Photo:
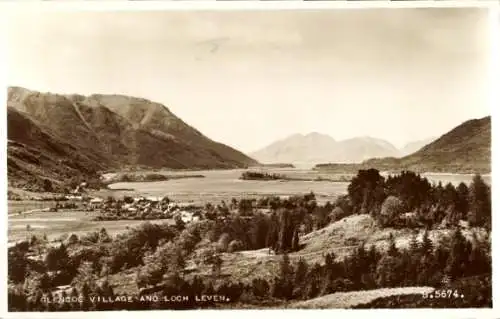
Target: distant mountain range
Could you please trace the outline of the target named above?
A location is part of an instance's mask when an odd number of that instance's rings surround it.
[[[389,157],[400,157],[414,152],[432,141],[432,139],[410,143],[400,150],[387,141],[370,137],[358,137],[340,141],[336,141],[331,136],[314,132],[306,135],[296,134],[282,140],[277,141],[258,151],[248,154],[262,163],[272,163],[279,162],[297,164],[307,164],[311,165],[330,162],[337,163],[360,163],[367,159]]]
[[[439,138],[415,152],[401,158],[390,157],[378,159],[372,159],[365,161],[361,164],[326,164],[316,165],[316,169],[321,169],[336,170],[341,172],[354,171],[364,168],[376,168],[382,171],[388,171],[411,170],[419,172],[475,173],[491,173],[491,117],[488,116],[483,118],[470,120],[459,125]]]
[[[92,175],[99,171],[133,167],[189,169],[236,168],[258,165],[256,161],[239,151],[210,139],[178,118],[163,105],[144,99],[120,95],[65,95],[37,92],[18,87],[11,87],[8,91],[7,116],[8,122],[8,172],[9,184],[20,187],[38,183],[42,178],[57,183],[76,175]]]

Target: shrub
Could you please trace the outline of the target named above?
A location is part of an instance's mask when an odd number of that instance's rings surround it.
[[[404,206],[402,201],[398,198],[394,196],[389,196],[383,203],[380,212],[377,217],[377,221],[378,221],[380,225],[384,227],[392,225],[397,218],[404,212]]]
[[[243,248],[244,246],[242,241],[238,240],[234,240],[229,243],[228,250],[226,250],[230,253],[239,251],[243,250]]]

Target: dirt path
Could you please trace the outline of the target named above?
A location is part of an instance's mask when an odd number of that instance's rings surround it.
[[[24,215],[31,214],[39,212],[41,212],[44,210],[42,209],[33,209],[31,210],[30,210],[22,212],[8,214],[8,217],[15,216],[19,216]]]

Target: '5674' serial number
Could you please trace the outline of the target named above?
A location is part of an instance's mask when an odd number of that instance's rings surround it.
[[[464,295],[459,292],[458,290],[453,290],[450,289],[446,290],[435,290],[431,292],[427,293],[428,292],[423,293],[422,295],[424,299],[445,298],[464,298]]]

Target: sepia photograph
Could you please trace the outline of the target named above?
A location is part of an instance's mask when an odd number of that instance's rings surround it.
[[[7,312],[82,312],[131,310],[278,309],[367,309],[492,308],[492,168],[491,126],[492,32],[489,6],[451,7],[368,7],[280,10],[17,10],[10,15],[6,31],[7,98],[6,157],[7,210],[6,233]]]

